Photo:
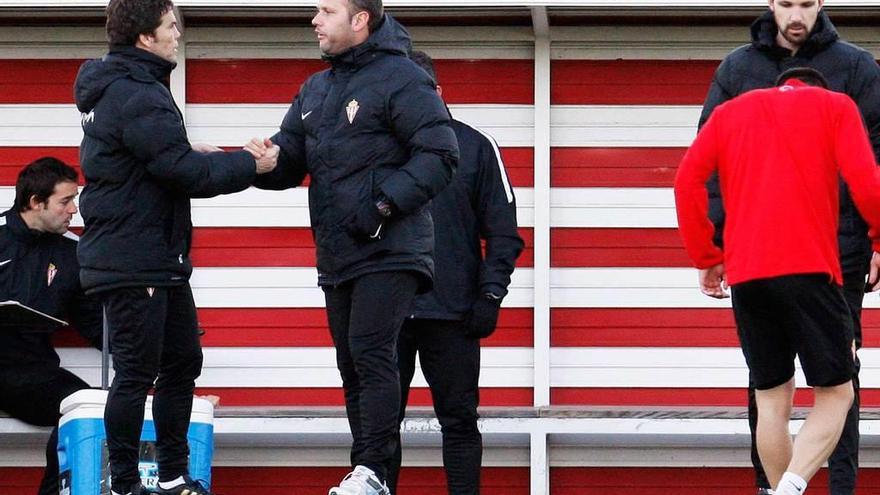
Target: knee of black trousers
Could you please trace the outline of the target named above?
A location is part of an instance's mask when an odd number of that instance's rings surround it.
[[[187,381],[194,380],[200,376],[203,364],[203,354],[200,348],[197,351],[185,356],[181,356],[169,363],[163,363],[160,372],[160,376],[170,377],[182,381]]]
[[[444,435],[463,436],[467,436],[480,435],[477,423],[478,416],[475,414],[451,416],[442,415],[438,415],[438,420],[441,426],[441,430]]]

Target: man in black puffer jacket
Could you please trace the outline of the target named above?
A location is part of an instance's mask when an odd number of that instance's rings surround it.
[[[255,182],[260,187],[279,189],[298,185],[308,172],[310,218],[317,249],[318,284],[324,288],[328,317],[344,388],[348,417],[354,440],[351,457],[354,470],[330,495],[372,495],[388,493],[384,483],[398,428],[397,418],[400,395],[395,346],[398,334],[416,291],[430,289],[433,270],[433,225],[428,202],[450,182],[459,156],[447,109],[435,91],[432,79],[409,59],[410,43],[407,31],[383,11],[380,0],[318,0],[318,11],[313,21],[321,50],[332,68],[311,76],[301,89],[271,142],[253,141],[249,148],[257,157],[266,145],[274,143],[281,147],[278,169]]]
[[[187,433],[195,378],[200,374],[202,361],[193,296],[188,280],[192,271],[189,255],[192,230],[189,198],[236,192],[248,188],[257,173],[272,171],[278,149],[269,150],[266,157],[257,162],[247,151],[228,153],[207,145],[190,146],[179,110],[169,90],[169,77],[176,64],[176,48],[180,35],[170,0],[112,0],[107,8],[107,32],[110,50],[104,58],[83,63],[75,84],[76,104],[82,115],[83,138],[79,153],[86,182],[80,205],[85,227],[78,250],[83,288],[99,296],[107,312],[115,375],[104,414],[114,494],[138,493],[138,448],[146,396],[155,379],[153,410],[158,442],[159,493],[207,493],[187,475]]]
[[[856,102],[868,129],[875,157],[880,156],[880,69],[870,52],[840,40],[836,30],[822,8],[822,0],[799,0],[786,2],[771,0],[769,10],[751,25],[752,42],[735,50],[724,59],[715,74],[703,107],[700,126],[707,121],[716,106],[749,90],[774,86],[778,75],[792,67],[811,67],[822,73],[828,81],[830,89],[847,94]],[[845,294],[854,322],[856,348],[861,346],[861,310],[866,275],[871,257],[871,249],[866,225],[856,209],[845,185],[841,180],[839,231],[838,235]],[[853,494],[855,488],[859,438],[858,425],[859,403],[857,375],[853,379],[856,396],[839,443],[829,460],[830,488],[833,495]],[[757,423],[754,389],[749,386],[749,416],[752,433],[752,459],[756,472],[756,481],[760,492],[770,488],[754,444],[754,433]],[[716,244],[722,245],[724,213],[716,178],[710,184],[710,214],[716,226]]]

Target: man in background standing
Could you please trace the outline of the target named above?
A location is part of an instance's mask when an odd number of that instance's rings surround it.
[[[401,400],[399,421],[403,420],[417,355],[432,394],[435,412],[441,426],[443,445],[443,461],[447,476],[448,492],[453,495],[479,495],[482,452],[481,436],[477,426],[479,397],[480,339],[490,337],[496,328],[501,301],[506,294],[515,262],[525,245],[517,232],[516,201],[497,145],[491,137],[465,123],[453,119],[452,124],[460,149],[459,167],[451,184],[432,200],[431,208],[435,233],[434,263],[436,272],[433,291],[416,297],[398,339],[398,360],[401,376]],[[397,447],[388,478],[391,493],[396,493],[402,453],[398,434]],[[437,81],[432,59],[422,51],[412,51],[410,58]],[[486,241],[485,258],[481,246],[481,239]],[[437,85],[437,93],[442,96],[442,87]]]
[[[880,70],[871,53],[839,39],[837,31],[823,10],[823,0],[768,0],[769,9],[751,25],[751,43],[735,50],[724,59],[715,74],[704,104],[700,120],[701,126],[706,122],[716,107],[726,101],[752,89],[772,87],[780,74],[787,69],[801,66],[815,68],[827,78],[831,90],[846,93],[855,101],[867,126],[875,158],[880,155]],[[838,235],[845,296],[854,323],[856,348],[862,347],[861,313],[865,279],[871,254],[867,236],[867,227],[853,203],[845,184],[840,184],[840,218]],[[829,483],[831,495],[852,495],[855,489],[858,460],[859,434],[858,430],[859,402],[858,359],[856,359],[856,373],[854,377],[855,399],[839,443],[829,459]],[[759,493],[767,493],[769,485],[758,455],[754,440],[757,417],[753,384],[749,383],[749,421],[752,434],[752,457]],[[716,227],[716,243],[720,246],[724,223],[724,212],[716,180],[710,184],[710,212]]]

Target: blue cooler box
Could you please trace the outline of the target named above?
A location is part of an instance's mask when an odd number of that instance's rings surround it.
[[[64,399],[61,404],[61,418],[59,423],[58,452],[60,472],[60,495],[110,495],[109,466],[103,418],[107,392],[102,390],[81,390]],[[210,486],[213,445],[213,405],[206,400],[194,398],[190,425],[187,435],[189,446],[189,470],[192,477]],[[139,468],[142,484],[149,489],[157,487],[158,479],[155,445],[156,435],[152,414],[152,396],[146,402],[144,423],[141,436]]]

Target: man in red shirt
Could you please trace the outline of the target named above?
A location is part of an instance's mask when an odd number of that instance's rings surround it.
[[[680,232],[691,260],[700,271],[701,292],[715,298],[725,297],[728,283],[732,288],[733,304],[742,350],[757,387],[758,422],[757,437],[759,455],[777,495],[799,495],[836,445],[853,398],[853,326],[841,288],[842,279],[836,237],[838,217],[838,171],[842,174],[860,211],[871,227],[875,253],[868,282],[877,282],[880,238],[880,169],[876,168],[867,135],[856,104],[846,95],[829,91],[822,75],[813,69],[799,68],[781,74],[779,87],[750,91],[717,107],[680,164],[674,187]],[[814,388],[815,403],[793,445],[788,428],[794,390],[794,355],[799,356],[807,384]],[[723,253],[713,242],[714,227],[708,217],[708,197],[705,182],[717,169],[727,216]]]

